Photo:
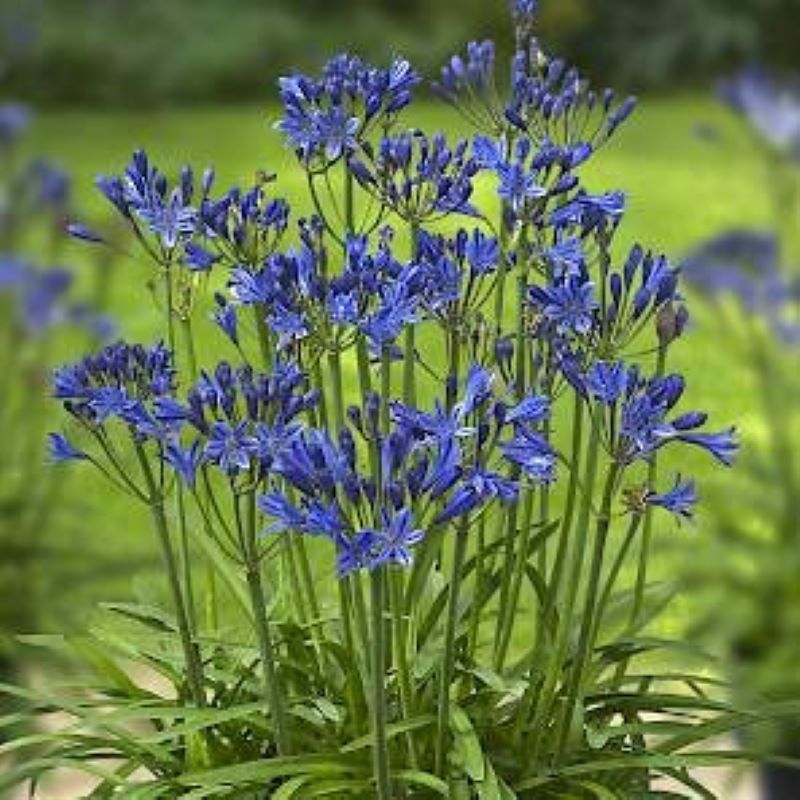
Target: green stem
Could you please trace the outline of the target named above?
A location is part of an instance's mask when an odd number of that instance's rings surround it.
[[[389,576],[391,592],[391,605],[394,640],[394,646],[393,650],[400,691],[400,701],[402,717],[406,720],[413,718],[414,701],[412,677],[408,662],[407,641],[407,628],[405,621],[403,605],[404,587],[404,573],[400,570],[393,570]],[[412,731],[405,736],[409,755],[409,761],[411,768],[415,770],[419,768],[419,762],[415,740]]]
[[[411,324],[406,327],[404,335],[405,339],[404,344],[403,396],[404,403],[412,407],[416,406],[416,394],[415,371],[416,354],[415,325]],[[412,222],[410,226],[411,254],[411,260],[416,259],[420,232],[419,223]]]
[[[605,585],[598,601],[593,633],[593,637],[597,637],[599,629],[608,606],[612,592],[631,547],[642,522],[642,514],[635,514],[631,519],[627,532],[608,574]]]
[[[376,786],[376,797],[380,800],[392,800],[387,730],[387,701],[385,681],[385,668],[386,656],[385,649],[384,590],[384,572],[382,567],[376,569],[371,576],[372,636],[372,677],[373,699],[372,707],[373,725],[373,752],[374,774]]]
[[[467,547],[468,521],[464,517],[459,525],[456,535],[448,601],[448,610],[445,633],[444,654],[440,678],[437,718],[437,728],[435,758],[435,774],[440,777],[444,776],[450,717],[450,692],[455,663],[455,649],[458,620],[458,608],[464,562],[466,557]]]
[[[269,372],[272,368],[274,361],[274,354],[272,345],[270,332],[266,320],[266,310],[262,304],[255,304],[253,307],[253,313],[263,365],[264,372]]]
[[[179,634],[186,664],[188,684],[194,703],[201,708],[205,705],[205,697],[203,687],[204,682],[201,658],[196,644],[192,636],[190,623],[181,587],[177,563],[170,539],[168,524],[164,508],[162,495],[156,483],[152,470],[141,445],[137,443],[136,450],[149,494],[149,506],[161,549],[175,609]]]
[[[632,628],[639,623],[642,614],[647,583],[649,560],[652,547],[652,533],[653,509],[649,505],[645,512],[634,593],[634,598],[630,622]],[[648,469],[647,479],[648,489],[653,490],[656,484],[658,475],[657,454],[653,454]],[[655,377],[660,378],[665,374],[667,347],[661,345],[658,352]]]
[[[574,541],[572,545],[566,585],[566,594],[557,632],[555,645],[546,670],[539,706],[534,720],[533,729],[537,738],[535,753],[539,752],[541,742],[551,729],[549,719],[556,702],[558,684],[562,677],[568,653],[569,643],[573,630],[573,617],[578,595],[583,559],[586,551],[592,503],[592,496],[599,458],[600,440],[599,424],[595,423],[592,428],[587,448],[583,495],[580,505]]]
[[[515,738],[518,749],[522,744],[522,738],[525,724],[530,717],[537,696],[534,687],[537,680],[538,668],[548,648],[544,638],[550,636],[550,623],[553,616],[560,592],[560,586],[568,552],[579,482],[579,473],[583,442],[583,398],[576,392],[573,417],[571,451],[572,455],[571,462],[573,467],[570,473],[565,499],[564,510],[560,526],[556,554],[549,582],[534,646],[531,651],[528,683],[518,716]],[[539,719],[540,697],[533,719]]]
[[[533,516],[535,492],[529,488],[524,504],[519,548],[517,552],[514,572],[505,604],[507,608],[504,618],[504,624],[499,638],[496,662],[498,670],[502,670],[504,665],[510,643],[516,617],[519,600],[528,562],[528,554],[533,526]]]
[[[474,660],[477,650],[479,640],[482,608],[480,598],[486,575],[486,515],[482,515],[479,521],[477,537],[479,542],[476,556],[475,579],[475,598],[472,609],[470,622],[469,645],[470,660]]]
[[[337,429],[341,429],[344,425],[345,413],[343,395],[343,386],[341,364],[341,358],[338,351],[328,353],[329,369],[331,376],[334,404],[334,421]]]
[[[257,552],[255,492],[249,492],[247,498],[247,522],[242,533],[247,582],[250,594],[263,674],[265,699],[270,709],[275,729],[277,751],[279,755],[287,755],[290,749],[284,710],[283,697],[277,675],[275,650],[269,627],[269,623],[261,572],[261,567]]]
[[[563,757],[577,706],[581,699],[586,674],[591,658],[593,646],[592,635],[595,628],[595,618],[608,534],[610,528],[611,508],[621,470],[619,463],[613,462],[607,473],[600,512],[597,522],[594,545],[577,649],[567,690],[567,697],[564,705],[559,727],[557,751],[559,760]]]

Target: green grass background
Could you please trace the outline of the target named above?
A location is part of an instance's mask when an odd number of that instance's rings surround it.
[[[740,225],[765,227],[771,220],[762,162],[756,149],[736,120],[724,109],[701,97],[646,100],[618,138],[595,158],[584,175],[593,190],[622,189],[628,193],[629,209],[621,238],[623,246],[638,241],[677,260],[700,241],[724,228]],[[215,164],[219,190],[235,182],[246,185],[259,167],[280,175],[274,191],[289,198],[298,215],[309,210],[304,195],[304,178],[272,126],[279,113],[276,108],[228,107],[141,113],[61,112],[40,115],[28,144],[30,152],[50,155],[73,174],[77,205],[89,221],[101,220],[107,209],[91,183],[98,173],[120,172],[134,147],[145,147],[162,170],[172,175],[186,161],[198,169]],[[95,599],[127,598],[131,577],[139,572],[141,560],[153,554],[149,525],[143,512],[99,485],[97,475],[80,465],[64,477],[73,502],[64,534],[77,550],[104,554],[114,559],[120,568],[100,573],[88,563],[84,578],[72,581],[55,599],[59,607],[86,614]],[[695,301],[693,330],[674,347],[671,367],[687,376],[688,390],[682,407],[708,410],[714,428],[733,422],[740,428],[745,445],[760,434],[753,389],[725,333],[711,313]],[[150,268],[144,260],[119,260],[114,266],[112,310],[126,339],[153,340],[159,320],[146,287]],[[701,456],[684,452],[672,466],[698,478],[701,494],[719,503],[734,484],[730,476]],[[409,124],[426,129],[468,134],[451,110],[422,103],[409,114]],[[663,545],[682,539],[680,549],[690,554],[697,537],[704,537],[706,516],[701,507],[696,525],[678,529],[671,520],[662,519],[658,537]],[[235,357],[212,331],[201,336],[201,361],[211,363],[224,354]],[[89,272],[86,246],[77,242],[67,246],[66,261]],[[674,604],[665,625],[678,627],[692,611],[691,597]],[[655,571],[669,572],[677,568],[674,556],[657,555]],[[481,185],[480,192],[492,192],[490,184]]]

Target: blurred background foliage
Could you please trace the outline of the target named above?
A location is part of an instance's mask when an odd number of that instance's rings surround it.
[[[292,68],[313,69],[332,51],[347,48],[381,61],[392,52],[402,52],[429,76],[467,39],[490,37],[508,41],[504,3],[471,0],[163,0],[2,0],[0,76],[6,92],[42,106],[80,105],[134,107],[181,103],[238,102],[266,97],[277,76]],[[542,4],[541,35],[548,44],[597,80],[635,91],[702,85],[748,60],[786,68],[796,57],[796,32],[800,26],[800,0],[563,0]]]

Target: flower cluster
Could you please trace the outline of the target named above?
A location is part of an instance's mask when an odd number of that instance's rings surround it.
[[[349,167],[360,184],[371,192],[403,220],[417,224],[433,222],[440,218],[456,213],[471,215],[478,213],[469,203],[473,190],[472,180],[479,169],[476,160],[469,155],[469,143],[463,139],[451,148],[442,134],[429,138],[421,130],[399,134],[381,139],[377,154],[368,144],[363,147],[364,158],[351,157]]]
[[[478,512],[495,498],[504,503],[516,502],[520,489],[519,482],[504,475],[499,463],[493,466],[491,444],[507,431],[510,437],[501,444],[501,459],[519,466],[527,480],[537,485],[555,480],[555,453],[533,428],[549,416],[547,398],[532,396],[510,409],[494,396],[492,373],[474,364],[465,380],[463,396],[449,412],[439,404],[431,414],[395,401],[392,405],[389,424],[382,428],[378,395],[367,396],[364,408],[352,407],[349,412],[350,425],[341,428],[335,441],[328,432],[312,429],[299,432],[282,451],[272,469],[303,497],[300,506],[293,502],[285,490],[276,489],[263,496],[259,506],[272,520],[270,532],[288,530],[329,538],[337,548],[339,574],[346,574],[361,568],[373,569],[389,562],[408,567],[412,561],[412,547],[422,541],[426,531]],[[376,473],[359,465],[358,438],[375,457]]]
[[[162,413],[162,409],[170,407],[175,388],[175,370],[171,353],[163,344],[147,347],[119,342],[108,346],[76,363],[57,369],[53,377],[53,396],[64,403],[65,409],[89,429],[97,430],[111,420],[121,421],[132,429],[140,437],[162,437],[173,421],[171,415]]]
[[[644,378],[635,367],[628,367],[622,362],[597,361],[590,369],[584,380],[585,392],[607,410],[603,423],[608,436],[608,448],[617,460],[628,464],[640,459],[649,460],[659,450],[672,442],[680,442],[698,447],[706,451],[724,465],[730,466],[737,449],[735,430],[730,428],[713,434],[698,430],[707,422],[707,414],[695,411],[684,413],[670,420],[668,416],[682,397],[685,387],[683,379],[676,374],[648,379]]]
[[[367,66],[359,58],[343,53],[329,61],[319,79],[297,74],[282,78],[280,82],[280,92],[285,114],[277,126],[305,165],[314,169],[323,169],[356,150],[358,143],[364,140],[372,126],[389,127],[397,113],[410,104],[412,91],[420,79],[406,60],[396,59],[386,70]]]
[[[143,230],[154,237],[157,249],[158,262],[165,265],[196,234],[198,223],[198,210],[192,201],[206,199],[214,178],[213,171],[207,170],[203,175],[200,188],[201,197],[195,199],[195,182],[193,170],[188,165],[181,169],[179,181],[171,188],[166,176],[153,166],[144,150],[137,150],[122,176],[99,176],[96,185],[109,202],[132,224],[138,236],[143,237]]]
[[[456,55],[442,68],[440,79],[433,86],[435,92],[458,110],[477,130],[493,135],[514,132],[528,137],[539,145],[550,143],[570,148],[585,146],[596,149],[609,140],[636,107],[634,97],[618,101],[613,91],[595,92],[578,72],[559,59],[550,59],[532,36],[536,3],[516,3],[513,7],[517,36],[517,47],[510,66],[511,93],[503,99],[497,87],[503,82],[496,77],[496,49],[492,41],[470,42],[464,56]]]

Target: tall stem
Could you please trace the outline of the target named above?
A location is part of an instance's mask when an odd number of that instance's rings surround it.
[[[592,634],[594,630],[600,584],[607,540],[610,526],[611,508],[621,468],[618,462],[614,462],[609,469],[606,478],[599,518],[597,519],[596,532],[577,650],[572,669],[558,735],[558,759],[562,757],[569,735],[577,705],[581,700],[584,682],[593,647]]]
[[[467,547],[468,521],[464,518],[456,531],[456,535],[448,601],[448,610],[445,634],[445,647],[440,678],[437,719],[437,730],[435,756],[435,772],[439,777],[444,776],[450,717],[450,693],[455,661],[455,646],[458,621],[458,608],[464,562],[466,557]]]
[[[277,751],[281,755],[289,754],[290,748],[284,710],[283,697],[277,676],[275,650],[270,631],[264,591],[261,574],[261,566],[257,551],[256,530],[256,514],[255,493],[251,491],[247,496],[247,514],[246,523],[242,532],[247,581],[253,608],[255,626],[262,666],[265,699],[269,706],[275,729]]]
[[[404,336],[404,359],[403,382],[403,399],[405,404],[414,407],[416,403],[415,367],[416,357],[415,324],[406,325]],[[410,226],[411,254],[411,260],[416,259],[420,232],[420,228],[418,222],[412,222]]]
[[[499,639],[496,660],[499,669],[503,668],[510,643],[522,586],[528,563],[528,554],[533,526],[533,516],[535,492],[530,488],[524,502],[519,548],[516,555],[516,562],[513,576],[506,601],[507,611],[504,616],[504,622]]]
[[[650,553],[652,546],[652,507],[648,506],[645,512],[642,532],[642,536],[630,623],[632,627],[639,623],[643,610],[644,598],[646,590]],[[648,469],[647,481],[649,489],[654,489],[657,480],[658,472],[657,455],[653,454]],[[662,345],[658,351],[655,376],[660,378],[665,374],[667,347]]]
[[[137,443],[136,448],[137,455],[147,487],[149,498],[149,506],[162,553],[175,609],[179,634],[186,664],[189,689],[195,704],[200,707],[205,706],[204,683],[201,657],[192,636],[189,618],[181,586],[177,562],[173,550],[161,492],[157,484],[149,463],[141,445]]]
[[[568,553],[578,487],[583,443],[583,399],[576,391],[572,422],[571,469],[566,493],[564,509],[559,530],[556,554],[537,631],[535,644],[531,652],[528,685],[522,702],[515,733],[515,742],[521,747],[524,727],[530,716],[537,694],[535,690],[534,680],[539,667],[548,649],[545,637],[550,637],[550,621],[558,601],[561,581]],[[539,712],[544,696],[543,692],[539,695],[533,720],[539,720]],[[535,736],[539,736],[539,728],[535,727]],[[534,747],[534,758],[537,753]]]
[[[583,561],[587,545],[593,493],[599,458],[600,435],[599,422],[595,421],[592,428],[587,448],[583,491],[574,539],[571,550],[566,585],[564,607],[559,622],[555,645],[548,663],[539,704],[533,727],[536,738],[534,753],[538,753],[540,744],[551,729],[549,718],[555,705],[558,685],[563,675],[568,652],[569,640],[573,631],[573,617],[577,600]],[[570,536],[571,527],[564,535]]]
[[[411,719],[413,715],[414,700],[412,678],[408,662],[407,643],[407,628],[403,614],[404,574],[401,570],[394,570],[389,575],[391,594],[391,606],[394,638],[393,651],[400,692],[400,705],[403,719]],[[409,755],[409,762],[412,769],[418,769],[418,757],[416,745],[413,733],[409,733],[405,736]]]
[[[386,659],[384,613],[384,567],[378,567],[371,575],[372,637],[372,678],[373,700],[372,706],[374,743],[373,748],[373,758],[376,786],[376,797],[380,800],[392,800],[387,730],[387,701],[385,681]]]

